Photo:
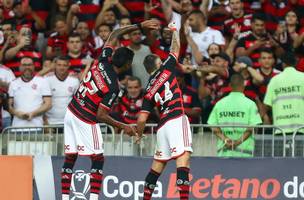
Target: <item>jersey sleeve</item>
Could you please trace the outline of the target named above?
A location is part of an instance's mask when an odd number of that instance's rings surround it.
[[[167,59],[164,61],[163,66],[164,69],[167,69],[173,72],[175,72],[176,68],[177,60],[176,54],[175,56],[173,53],[170,53]]]
[[[114,103],[117,97],[117,92],[113,90],[111,90],[107,93],[106,93],[99,105],[100,106],[105,109],[105,110],[110,111],[112,106]]]
[[[41,78],[41,95],[44,97],[51,97],[52,95],[50,85],[46,79],[45,78]]]
[[[154,107],[154,102],[153,104],[152,100],[150,100],[144,97],[142,106],[141,111],[141,112],[145,112],[149,113],[152,112],[152,111]]]
[[[104,62],[102,63],[106,62],[109,62],[109,59],[112,55],[113,51],[112,47],[108,46],[106,46],[106,47],[102,49],[102,52],[98,60],[100,61],[98,62]]]
[[[249,125],[254,125],[261,124],[262,122],[260,115],[258,111],[258,109],[255,103],[253,101],[252,104],[250,108],[249,115],[250,115],[249,118]]]
[[[8,91],[9,97],[12,98],[14,97],[14,93],[15,89],[14,91],[15,84],[13,81],[9,86]]]

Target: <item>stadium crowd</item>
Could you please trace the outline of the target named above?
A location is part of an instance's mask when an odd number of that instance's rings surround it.
[[[304,71],[304,0],[298,0],[152,0],[12,0],[0,0],[0,78],[2,113],[1,127],[30,125],[37,126],[62,123],[67,105],[83,77],[83,73],[93,60],[98,58],[105,42],[112,31],[119,27],[141,22],[145,19],[157,18],[162,28],[158,31],[136,30],[120,38],[120,45],[129,47],[134,53],[132,67],[125,73],[119,76],[122,89],[112,112],[114,117],[126,123],[135,123],[142,104],[144,88],[148,82],[149,76],[144,69],[143,62],[146,55],[153,53],[164,59],[169,55],[172,32],[165,26],[170,22],[174,21],[180,33],[181,47],[179,62],[180,71],[177,75],[183,94],[184,107],[191,123],[207,123],[208,117],[215,104],[230,92],[229,78],[235,73],[240,73],[245,80],[244,95],[255,102],[264,124],[272,124],[272,115],[263,102],[267,86],[272,78],[282,71],[282,55],[288,52],[295,56],[297,62],[295,66],[298,71]],[[150,122],[158,122],[158,110],[150,118]]]

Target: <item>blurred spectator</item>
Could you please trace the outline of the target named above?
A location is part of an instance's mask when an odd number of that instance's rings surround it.
[[[270,50],[272,49],[262,49],[260,52],[260,56],[259,61],[260,67],[258,70],[259,73],[263,76],[263,80],[262,84],[259,85],[259,90],[258,90],[259,97],[263,102],[267,87],[267,86],[272,78],[281,72],[275,68],[275,60],[274,53]]]
[[[105,0],[102,10],[101,10],[96,19],[96,22],[95,27],[97,27],[101,24],[106,24],[112,27],[112,29],[114,29],[118,28],[118,19],[122,16],[129,16],[129,12],[128,11],[119,0]]]
[[[9,112],[7,111],[8,109],[6,103],[7,105],[7,94],[9,86],[9,85],[15,78],[15,76],[12,71],[8,68],[2,65],[0,65],[0,86],[2,105],[1,115],[2,117],[2,128],[5,128],[11,125],[11,116]]]
[[[130,17],[126,16],[124,16],[120,18],[119,23],[119,27],[123,27],[129,25],[131,25],[131,22]],[[120,39],[120,42],[122,46],[126,46],[130,45],[130,39],[129,34],[127,34],[123,35]]]
[[[73,94],[77,89],[79,85],[79,80],[74,76],[69,75],[69,60],[65,57],[61,56],[54,59],[55,71],[49,74],[45,78],[48,83],[49,83],[52,94],[52,108],[46,112],[45,124],[63,124],[64,118],[68,104],[72,98]]]
[[[47,20],[47,25],[48,29],[53,30],[55,26],[55,21],[56,23],[57,19],[63,19],[66,21],[69,8],[70,5],[69,4],[70,1],[68,0],[55,0],[54,4],[52,4],[52,6],[50,10],[50,13]]]
[[[171,41],[172,35],[172,31],[167,27],[163,27],[162,29],[161,27],[160,37],[158,37],[158,32],[154,31],[156,30],[150,31],[147,35],[147,40],[146,40],[150,47],[151,52],[158,55],[163,60],[167,58],[170,52]]]
[[[92,36],[91,31],[90,31],[87,23],[85,22],[79,22],[78,24],[77,22],[76,29],[73,31],[79,34],[82,41],[82,52],[91,56],[95,55],[95,44],[94,39]]]
[[[258,59],[260,55],[259,54],[259,50],[262,48],[266,48],[264,47],[270,48],[274,51],[277,56],[283,54],[284,50],[276,40],[268,33],[267,32],[265,26],[265,19],[263,15],[261,14],[254,14],[252,18],[251,25],[252,33],[249,35],[245,37],[240,39],[237,45],[236,52],[236,57],[243,56],[247,56],[251,58],[253,62],[253,67],[258,68],[259,66]]]
[[[288,0],[263,0],[262,7],[262,11],[265,13],[266,17],[266,26],[267,30],[273,33],[275,32],[279,23],[285,21],[284,19],[287,12],[291,10],[293,5],[292,6],[292,1]]]
[[[187,17],[191,12],[193,10],[193,6],[191,0],[182,0],[178,3],[174,1],[170,0],[161,0],[162,3],[161,3],[164,14],[167,22],[173,22],[176,24],[177,30],[180,30],[185,21]],[[175,11],[178,6],[178,12],[175,12]]]
[[[36,51],[32,43],[32,34],[31,29],[26,27],[22,27],[19,32],[17,38],[17,40],[15,44],[10,44],[4,51],[4,65],[10,68],[14,73],[17,77],[21,75],[21,73],[19,70],[20,63],[20,59],[24,57],[24,56],[29,57],[31,57],[34,61],[35,71],[37,71],[41,70],[42,66],[42,55],[40,52]]]
[[[67,56],[70,61],[70,65],[69,63],[70,68],[69,69],[71,72],[80,73],[85,69],[86,63],[86,59],[90,58],[91,57],[87,54],[82,53],[82,48],[83,44],[79,34],[77,33],[71,33],[73,34],[69,35],[67,45],[68,51]]]
[[[67,48],[67,41],[68,37],[67,26],[66,21],[62,18],[58,18],[55,22],[55,29],[54,27],[55,32],[54,32],[48,37],[46,53],[46,58],[51,59],[57,56],[63,55],[66,54]]]
[[[237,40],[250,34],[251,32],[251,24],[252,14],[249,14],[245,13],[244,8],[244,3],[241,1],[243,0],[230,0],[229,5],[231,9],[231,16],[230,18],[225,20],[224,23],[224,33],[227,39],[228,37],[229,41],[233,36],[234,35],[236,26],[239,25],[240,27],[240,34],[237,39],[236,37]]]
[[[187,22],[191,28],[192,31],[189,32],[189,36],[193,39],[194,43],[197,45],[199,52],[201,52],[202,56],[209,58],[207,51],[208,48],[211,43],[215,43],[221,45],[225,45],[225,40],[222,34],[218,31],[210,28],[211,27],[206,26],[206,18],[204,14],[202,12],[198,11],[192,11],[189,16]],[[186,24],[185,31],[189,31],[189,28]],[[193,57],[192,63],[196,63]],[[193,49],[189,49],[190,50],[193,54]]]
[[[186,85],[184,78],[185,74],[178,72],[176,75],[177,80],[182,93],[183,103],[185,111],[185,113],[188,117],[190,123],[195,124],[196,124],[200,123],[200,118],[202,110],[201,107],[199,98],[196,90],[190,86]]]
[[[136,124],[138,115],[141,109],[143,100],[143,90],[140,79],[137,77],[129,77],[126,83],[126,89],[120,91],[119,97],[117,105],[113,109],[118,119],[125,123],[130,124]]]
[[[22,5],[22,1],[20,0],[15,0],[14,3],[13,10],[15,15],[13,19],[13,23],[16,27],[17,32],[18,31],[22,29],[24,27],[30,28],[32,32],[32,42],[36,42],[38,32],[43,30],[46,28],[46,24],[45,20],[44,20],[38,16],[36,12],[32,10],[32,8],[28,5]]]
[[[6,20],[14,18],[15,14],[14,15],[13,7],[15,0],[2,0],[3,12],[3,16],[4,20]]]
[[[222,98],[224,93],[223,88],[224,88],[228,85],[229,71],[230,60],[229,56],[225,53],[221,52],[221,53],[213,55],[212,57],[215,61],[211,65],[205,64],[199,67],[197,73],[205,80],[200,82],[199,91],[201,97],[205,98],[209,96],[211,97],[211,104],[213,105],[221,98]]]
[[[29,57],[23,57],[20,62],[20,68],[21,76],[10,83],[9,90],[9,112],[13,115],[13,119],[12,126],[43,126],[43,114],[51,108],[51,91],[49,86],[44,77],[34,76],[35,68],[33,59]]]
[[[266,94],[264,100],[265,104],[271,107],[273,116],[273,124],[279,127],[287,134],[291,134],[295,131],[298,126],[303,126],[304,122],[304,100],[304,73],[297,71],[294,67],[296,63],[295,57],[292,53],[288,52],[281,57],[283,64],[283,72],[272,78],[268,85]]]
[[[208,26],[209,26],[214,29],[218,30],[222,32],[224,31],[224,21],[230,17],[231,9],[230,5],[229,4],[229,0],[210,0],[209,3],[208,8],[209,6],[208,13]]]
[[[216,104],[211,113],[208,120],[208,124],[216,126],[227,125],[236,126],[240,125],[247,126],[256,125],[261,123],[261,119],[259,115],[257,107],[255,103],[249,99],[245,97],[243,93],[244,89],[244,81],[243,77],[239,74],[233,74],[230,81],[230,85],[232,88],[232,92],[228,96],[223,98]],[[231,157],[253,157],[254,145],[254,136],[252,135],[253,129],[249,128],[225,128],[215,127],[217,128],[212,128],[213,132],[218,138],[217,146],[217,150],[218,156]]]
[[[96,32],[97,36],[94,38],[95,48],[95,55],[92,56],[95,58],[96,58],[101,54],[102,50],[103,47],[110,34],[112,31],[112,27],[106,24],[101,24],[96,28]]]
[[[77,17],[77,21],[85,22],[87,23],[90,30],[93,30],[95,26],[95,21],[98,14],[101,9],[101,6],[103,2],[103,0],[71,0],[72,4],[70,7],[67,18],[74,18],[75,16]]]
[[[142,44],[142,34],[140,30],[139,29],[134,31],[129,34],[130,38],[130,44],[128,47],[134,52],[134,56],[132,64],[132,75],[137,77],[141,80],[143,87],[146,87],[146,83],[147,84],[149,79],[149,75],[144,69],[143,63],[144,59],[147,55],[151,54],[151,52],[148,46]]]
[[[144,21],[145,9],[144,11],[145,1],[139,0],[125,0],[123,1],[122,2],[123,6],[128,10],[130,14],[130,18],[132,23],[139,23],[143,21]]]

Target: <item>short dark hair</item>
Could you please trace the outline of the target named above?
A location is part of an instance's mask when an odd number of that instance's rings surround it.
[[[265,52],[266,53],[274,55],[274,53],[272,49],[270,48],[261,48],[259,51],[259,53]]]
[[[193,15],[191,14],[199,15],[205,22],[207,19],[207,18],[205,14],[199,10],[193,10],[193,12],[192,10],[188,16]]]
[[[96,29],[98,33],[99,28],[103,26],[104,26],[108,27],[111,32],[112,32],[113,28],[113,27],[107,24],[103,23],[99,25],[98,26]]]
[[[79,37],[81,40],[81,38],[80,34],[74,31],[69,34],[68,39],[73,38]]]
[[[61,55],[56,57],[55,56],[54,61],[57,62],[58,60],[62,60],[68,62],[71,60],[66,56],[62,55]]]
[[[126,47],[121,47],[117,49],[116,49],[112,57],[112,61],[113,65],[119,68],[124,66],[127,63],[132,63],[134,55],[134,52],[130,49]]]
[[[154,54],[149,54],[151,55],[147,55],[145,58],[143,63],[145,68],[148,74],[149,72],[149,74],[152,73],[156,68],[156,61],[159,57],[158,56]]]
[[[244,85],[244,81],[245,81],[243,76],[241,74],[237,73],[236,73],[232,75],[230,79],[230,87],[231,85],[232,89],[236,89],[240,87],[243,87]]]
[[[128,78],[127,81],[137,81],[141,87],[142,85],[141,81],[138,77],[134,76],[132,76]]]
[[[297,60],[294,53],[290,51],[286,51],[281,57],[280,60],[281,58],[282,63],[286,65],[287,66],[295,66],[297,62]]]
[[[254,21],[259,20],[265,22],[266,21],[265,16],[265,14],[261,13],[257,13],[253,14],[251,21],[252,22],[256,22]]]

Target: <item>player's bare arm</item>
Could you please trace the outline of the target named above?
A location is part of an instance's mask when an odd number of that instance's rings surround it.
[[[170,53],[174,54],[176,57],[177,58],[178,58],[180,50],[180,41],[178,32],[176,28],[176,26],[174,22],[173,22],[168,25],[168,26],[173,33],[171,42]]]
[[[159,29],[159,23],[157,20],[153,20],[147,20],[142,22],[138,24],[126,26],[115,30],[115,31],[112,32],[105,44],[105,46],[115,46],[117,45],[117,41],[119,37],[123,35],[138,29],[138,28],[141,29],[147,28],[148,29]]]
[[[141,112],[138,117],[137,122],[137,135],[135,143],[139,144],[142,137],[143,137],[143,133],[145,128],[146,122],[149,116],[149,113],[145,112]]]
[[[125,130],[124,131],[124,133],[130,136],[132,136],[136,135],[135,127],[134,129],[132,126],[122,123],[118,121],[117,121],[110,116],[107,110],[106,110],[100,106],[99,107],[97,113],[97,117],[96,115],[97,120],[101,122],[101,123],[105,123],[117,128]]]

